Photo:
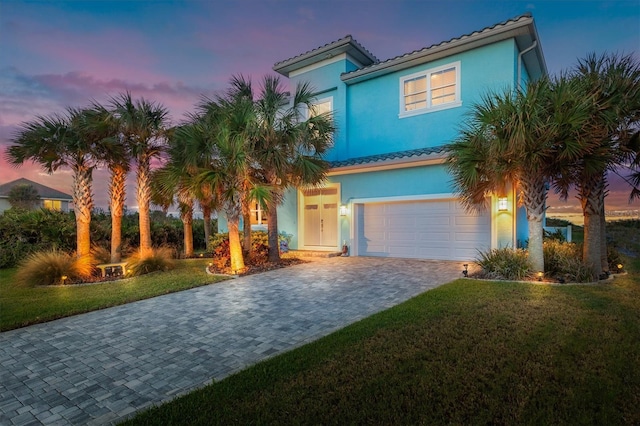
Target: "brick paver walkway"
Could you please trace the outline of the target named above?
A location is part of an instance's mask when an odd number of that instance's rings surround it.
[[[0,334],[0,425],[56,424],[106,424],[121,420],[144,408],[170,400],[177,396],[229,375],[259,361],[313,340],[460,276],[460,264],[448,262],[355,257],[347,258],[335,257],[246,277],[11,331]]]

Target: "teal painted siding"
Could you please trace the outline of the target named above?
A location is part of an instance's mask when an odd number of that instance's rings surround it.
[[[299,242],[298,231],[297,204],[298,205],[297,190],[291,189],[286,192],[284,202],[278,209],[278,227],[279,233],[284,232],[287,234],[292,235],[292,239],[289,246],[292,249],[298,248],[298,240]]]
[[[431,166],[407,168],[346,175],[333,176],[328,180],[341,183],[341,204],[348,204],[353,198],[369,198],[436,194],[451,193],[453,189],[445,165],[435,165]]]
[[[344,157],[347,144],[347,122],[345,113],[347,109],[346,100],[347,93],[345,84],[340,80],[340,74],[354,70],[358,67],[346,58],[326,65],[297,75],[290,79],[292,92],[298,83],[308,82],[314,91],[320,94],[316,97],[320,100],[332,96],[333,104],[334,123],[337,129],[334,139],[334,148],[327,153],[326,158],[329,161],[336,161]]]
[[[498,43],[363,82],[348,86],[347,122],[348,145],[346,149],[346,158],[356,157],[442,145],[448,143],[454,139],[471,105],[481,100],[481,96],[492,90],[501,90],[513,86],[514,40],[508,40]],[[462,106],[458,107],[399,119],[400,88],[399,83],[401,77],[445,65],[460,60],[460,77]]]

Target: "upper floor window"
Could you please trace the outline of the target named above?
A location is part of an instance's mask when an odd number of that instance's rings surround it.
[[[333,108],[333,100],[332,96],[327,98],[319,99],[313,105],[309,113],[309,117],[317,116],[323,114],[332,112]]]
[[[400,78],[400,111],[399,116],[404,117],[455,107],[461,105],[460,94],[460,62],[456,62],[444,66],[406,76]]]

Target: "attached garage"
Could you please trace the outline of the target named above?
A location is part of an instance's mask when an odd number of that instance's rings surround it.
[[[491,228],[490,213],[470,213],[464,210],[459,202],[454,199],[445,200],[411,201],[354,204],[355,233],[356,240],[355,255],[368,256],[468,261],[476,258],[479,250],[489,249],[491,242]]]

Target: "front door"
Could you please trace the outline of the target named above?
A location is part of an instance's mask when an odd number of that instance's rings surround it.
[[[338,191],[337,187],[327,187],[304,190],[304,246],[330,247],[337,247],[337,241]]]

